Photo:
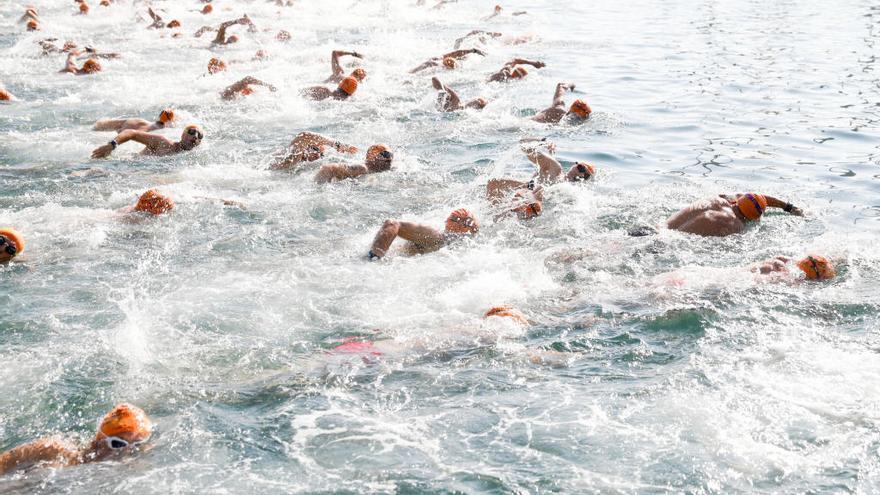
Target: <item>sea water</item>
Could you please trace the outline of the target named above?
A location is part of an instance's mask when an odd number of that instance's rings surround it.
[[[0,451],[53,432],[87,441],[102,414],[123,400],[141,406],[159,426],[148,450],[128,460],[0,477],[0,493],[874,493],[880,490],[880,358],[877,238],[880,231],[880,78],[877,65],[880,9],[869,1],[509,1],[500,16],[485,22],[494,2],[462,0],[435,10],[408,0],[333,0],[278,7],[273,2],[217,0],[206,17],[196,1],[152,1],[166,21],[179,19],[182,30],[147,30],[146,2],[120,1],[78,17],[74,3],[31,0],[42,15],[42,31],[28,34],[17,21],[27,2],[0,3],[0,83],[19,99],[0,106],[0,225],[14,225],[27,239],[27,251],[0,271]],[[646,238],[627,237],[628,227],[663,224],[668,216],[695,199],[748,190],[779,197],[805,209],[804,219],[773,212],[743,235],[705,239],[664,230]],[[520,223],[484,200],[485,184],[492,177],[528,178],[534,170],[518,147],[524,136],[549,137],[564,165],[587,160],[599,169],[595,182],[550,186],[541,218]],[[331,153],[320,163],[359,162],[369,144],[386,142],[396,154],[393,171],[325,186],[313,183],[314,164],[293,173],[268,170],[272,157],[300,131],[317,132],[361,148],[353,158]],[[98,118],[121,116],[154,119],[165,106],[175,108],[180,125],[160,133],[176,140],[184,124],[201,125],[207,136],[197,150],[165,158],[140,158],[136,143],[123,144],[108,160],[89,160],[90,152],[113,137],[90,129]],[[470,208],[482,222],[479,236],[428,255],[366,262],[372,236],[386,218],[438,225],[457,207]],[[757,284],[747,267],[768,257],[824,254],[838,265],[839,278],[827,283]],[[304,100],[299,91],[328,77],[332,49],[357,50],[369,76],[346,102]],[[122,54],[95,76],[60,75],[64,54],[43,56],[36,42],[49,36]],[[566,101],[583,97],[595,111],[586,124],[551,126],[527,119],[550,104],[558,81],[577,85]],[[468,44],[488,53],[469,56],[456,71],[407,72],[475,28],[501,32],[500,38]],[[485,110],[442,114],[435,109],[434,74],[469,100],[480,95],[491,101]],[[172,214],[147,220],[118,213],[154,186],[178,204]],[[232,28],[242,42],[219,48],[193,32],[248,13],[259,31]],[[511,84],[485,83],[486,77],[514,57],[542,60],[548,65]],[[532,323],[525,331],[483,323],[482,313],[500,303],[525,311]],[[249,74],[278,87],[230,103],[219,98],[222,88]],[[338,355],[330,351],[351,337],[393,349],[382,356]],[[231,62],[226,73],[205,74],[212,56]],[[274,39],[280,28],[293,33],[287,44]],[[684,282],[673,286],[661,282],[672,271]],[[268,61],[251,61],[257,49],[268,51]]]

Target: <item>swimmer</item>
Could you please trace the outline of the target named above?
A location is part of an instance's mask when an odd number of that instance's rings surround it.
[[[338,59],[342,56],[351,56],[360,59],[364,57],[357,52],[351,51],[345,51],[335,50],[331,52],[331,66],[332,74],[323,82],[328,83],[340,83],[345,77],[345,72]]]
[[[581,121],[587,119],[590,115],[592,111],[588,104],[580,99],[574,101],[566,112],[563,97],[566,90],[574,90],[576,85],[569,83],[559,83],[556,88],[552,106],[533,116],[531,120],[542,123],[559,123],[563,118],[569,117],[574,121]]]
[[[503,11],[502,5],[496,5],[493,10],[493,13],[490,15],[481,19],[481,20],[486,21],[494,18],[500,15]],[[525,11],[518,11],[511,14],[513,16],[518,16],[525,15],[528,13]]]
[[[234,99],[238,96],[246,96],[251,94],[255,91],[250,87],[251,85],[267,87],[271,92],[277,91],[277,88],[269,84],[250,76],[248,76],[227,87],[224,91],[220,93],[222,99],[226,100],[230,100]]]
[[[37,41],[37,42],[43,49],[42,55],[46,55],[54,53],[68,53],[78,47],[73,41],[66,41],[61,47],[57,46],[54,42],[59,40],[56,38],[48,38],[43,40]]]
[[[470,54],[477,54],[482,56],[486,56],[486,53],[481,50],[474,48],[453,51],[438,57],[433,57],[419,66],[411,70],[410,73],[412,74],[431,67],[436,67],[442,65],[449,69],[455,69],[458,65],[457,60],[460,60]]]
[[[128,207],[123,210],[124,213],[130,213],[139,212],[154,215],[160,215],[171,211],[176,206],[171,198],[161,193],[155,189],[150,189],[141,194],[137,202],[134,206]]]
[[[217,34],[211,44],[222,45],[227,45],[239,41],[238,35],[233,35],[226,37],[226,30],[230,27],[237,24],[242,25],[253,25],[252,21],[246,16],[244,16],[238,19],[224,22],[219,26]]]
[[[539,69],[545,67],[545,63],[538,61],[530,61],[525,59],[517,58],[505,64],[505,66],[496,73],[489,76],[487,82],[506,82],[512,79],[520,79],[526,76],[528,72],[525,68],[517,65],[530,65]]]
[[[36,9],[32,7],[28,7],[23,15],[19,18],[18,23],[27,23],[31,21],[39,22],[40,20],[39,16]]]
[[[274,170],[291,170],[296,168],[300,163],[316,161],[323,157],[326,148],[331,147],[342,153],[355,153],[359,150],[356,147],[344,144],[337,140],[333,140],[315,133],[307,132],[301,132],[290,143],[284,156],[276,157],[270,168]]]
[[[223,61],[217,58],[211,58],[208,63],[207,68],[209,74],[214,74],[218,73],[227,69],[227,64]]]
[[[473,30],[464,36],[455,40],[454,47],[455,49],[459,49],[463,43],[465,41],[472,37],[478,37],[479,43],[485,44],[489,38],[498,38],[502,36],[502,33],[498,32],[490,32],[482,30]]]
[[[768,207],[779,208],[786,212],[796,216],[803,216],[803,211],[791,204],[769,196],[752,193],[747,193],[734,196],[722,195],[718,197],[693,203],[672,216],[667,222],[668,229],[704,236],[725,236],[743,232],[750,222],[758,222]]]
[[[26,25],[26,30],[30,32],[40,30],[40,26],[38,21],[34,20],[29,20]]]
[[[197,125],[189,125],[184,128],[180,141],[173,142],[163,136],[135,130],[125,130],[119,133],[114,140],[95,149],[90,157],[94,159],[107,157],[120,145],[128,141],[135,141],[145,146],[140,155],[165,156],[191,150],[200,145],[204,135],[202,131]]]
[[[154,22],[147,28],[149,29],[160,29],[165,28],[166,24],[162,18],[150,7],[148,7],[148,13]]]
[[[319,183],[325,183],[358,177],[363,175],[382,172],[390,170],[393,160],[393,153],[387,145],[383,144],[376,144],[367,149],[364,164],[360,165],[328,164],[321,167],[315,176],[315,181]]]
[[[79,14],[82,15],[87,15],[90,9],[87,3],[83,0],[75,0],[76,3],[79,3]]]
[[[338,100],[344,100],[354,94],[358,87],[359,82],[365,78],[366,73],[363,69],[357,68],[350,75],[346,77],[341,81],[336,89],[331,91],[329,88],[322,86],[316,86],[308,88],[301,92],[304,96],[317,101],[321,101],[330,98]]]
[[[25,247],[24,239],[18,231],[8,226],[7,228],[0,228],[0,263],[6,263],[24,251]]]
[[[102,119],[96,122],[93,127],[93,131],[111,131],[120,132],[126,130],[134,130],[146,132],[167,128],[172,126],[175,117],[173,109],[165,109],[160,112],[158,120],[152,123],[140,118],[112,119]]]
[[[829,280],[836,276],[836,271],[833,264],[825,257],[819,255],[811,254],[799,260],[794,264],[800,271],[804,280],[814,281]],[[774,281],[795,281],[800,279],[800,276],[790,273],[788,265],[792,263],[793,258],[782,256],[776,257],[751,266],[750,269],[752,272],[768,278]]]
[[[73,50],[68,55],[65,67],[58,73],[71,73],[77,75],[84,75],[93,74],[101,71],[102,69],[101,65],[95,59],[91,58],[87,59],[81,68],[77,68],[75,64],[76,58],[84,52],[77,50]]]
[[[543,185],[548,185],[564,180],[568,182],[575,182],[588,181],[596,175],[596,169],[593,165],[582,162],[578,162],[571,166],[563,175],[564,169],[560,162],[553,156],[556,148],[554,143],[533,138],[524,138],[521,142],[523,152],[532,163],[538,166],[538,169],[529,181],[522,181],[504,178],[498,179],[491,179],[487,184],[487,198],[494,203],[499,202],[513,190],[518,197],[523,197],[530,191],[539,202],[543,200]]]
[[[13,95],[5,89],[1,87],[0,88],[0,101],[12,101],[15,99]]]
[[[153,424],[139,407],[124,403],[118,405],[103,418],[94,437],[87,446],[79,449],[64,439],[57,437],[42,438],[14,448],[0,455],[0,475],[18,471],[23,471],[36,467],[64,467],[109,459],[115,459],[137,452],[139,446],[150,438]]]
[[[437,102],[438,108],[445,112],[451,112],[460,110],[467,108],[481,110],[486,106],[488,102],[485,98],[477,98],[469,102],[465,105],[461,105],[461,100],[456,92],[442,83],[437,77],[432,77],[432,83],[434,88],[439,91]]]
[[[371,249],[368,254],[368,260],[378,260],[385,256],[394,240],[399,236],[409,242],[405,250],[406,254],[424,254],[436,251],[452,241],[478,232],[479,226],[476,218],[466,209],[460,208],[450,214],[445,223],[445,230],[442,232],[428,225],[411,222],[392,220],[386,220],[375,237]]]

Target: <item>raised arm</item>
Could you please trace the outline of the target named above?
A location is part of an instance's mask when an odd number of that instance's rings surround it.
[[[804,216],[803,211],[799,208],[790,203],[786,202],[770,196],[764,195],[764,196],[767,201],[768,207],[772,207],[779,208],[790,214],[797,216]]]
[[[66,60],[65,67],[59,72],[64,73],[77,73],[77,68],[75,64],[76,58],[82,52],[78,51],[71,51],[68,55]]]
[[[93,129],[95,131],[119,131],[128,119],[101,119],[94,124]]]
[[[539,167],[538,176],[541,181],[557,181],[562,174],[563,169],[560,163],[551,155],[546,151],[535,148],[524,149],[526,155],[530,161]]]
[[[347,55],[357,58],[362,58],[362,55],[356,52],[350,51],[352,52],[346,51],[334,50],[331,54],[331,58],[332,78],[340,77],[344,76],[345,72],[341,65],[339,61],[339,57]]]
[[[546,64],[542,62],[538,61],[532,61],[525,59],[520,58],[516,58],[505,64],[505,67],[512,67],[516,65],[530,65],[536,68],[542,68],[546,66]]]
[[[224,22],[220,25],[218,29],[217,34],[212,42],[214,44],[226,44],[226,30],[233,25],[238,24],[240,20],[233,20]]]
[[[459,49],[462,43],[471,36],[480,35],[482,40],[482,35],[489,36],[495,38],[502,36],[502,33],[498,32],[490,32],[482,30],[474,30],[462,37],[455,40],[454,48]]]
[[[443,233],[432,227],[422,224],[392,220],[386,220],[375,237],[369,254],[371,259],[376,259],[381,258],[386,255],[388,250],[393,242],[398,236],[413,243],[423,249],[436,249],[443,245],[444,241]]]
[[[486,56],[486,53],[481,50],[474,48],[470,49],[456,50],[445,54],[440,57],[441,59],[446,58],[461,59],[465,57],[470,54],[478,54],[482,56]]]
[[[559,83],[556,88],[553,99],[552,107],[564,107],[565,103],[563,99],[564,94],[568,90],[572,90],[575,88],[575,84],[566,83]]]
[[[273,91],[277,91],[277,88],[270,84],[266,83],[251,76],[246,76],[246,77],[227,87],[221,94],[221,98],[228,100],[234,99],[239,93],[250,85],[255,85],[264,86]]]
[[[143,144],[148,150],[155,151],[165,148],[171,148],[174,144],[169,140],[163,136],[134,130],[124,130],[118,134],[114,140],[109,143],[95,149],[92,154],[92,158],[103,158],[109,156],[116,147],[128,141],[134,141]]]
[[[432,80],[433,87],[437,90],[443,92],[438,95],[438,104],[443,110],[448,112],[457,110],[462,108],[460,99],[456,92],[442,83],[437,77],[433,77]]]

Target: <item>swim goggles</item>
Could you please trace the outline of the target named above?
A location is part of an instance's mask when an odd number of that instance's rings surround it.
[[[16,247],[13,243],[9,242],[5,236],[0,236],[0,247],[4,247],[4,251],[11,256],[15,256],[18,251]]]
[[[203,134],[197,129],[193,127],[187,129],[187,134],[192,135],[190,136],[195,136],[200,140],[204,139],[203,138]]]

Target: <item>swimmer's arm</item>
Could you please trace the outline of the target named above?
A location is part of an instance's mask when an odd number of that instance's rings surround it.
[[[67,72],[72,73],[76,73],[77,69],[75,63],[76,58],[81,53],[78,51],[71,51],[68,55],[65,66],[60,72],[64,73]]]
[[[563,169],[560,163],[553,157],[544,151],[536,149],[526,150],[526,154],[529,160],[539,167],[539,171],[538,176],[541,181],[555,181],[561,176]]]
[[[546,64],[540,61],[532,61],[520,58],[516,58],[504,65],[507,67],[512,67],[516,65],[530,65],[536,68],[542,68],[546,66]]]
[[[789,203],[770,196],[764,195],[769,207],[773,207],[782,209],[787,212],[793,215],[798,216],[804,216],[804,212],[799,208]]]
[[[442,91],[446,93],[447,97],[443,103],[443,111],[453,111],[461,108],[460,98],[456,92],[447,86],[446,86],[437,78],[433,76],[432,81],[433,87],[439,91]]]
[[[415,68],[410,71],[411,74],[414,73],[418,72],[427,68],[437,66],[438,62],[436,60],[432,59],[427,61]]]
[[[474,48],[470,49],[456,50],[445,54],[440,57],[440,59],[446,58],[461,59],[465,57],[470,54],[478,54],[486,57],[486,53],[481,50]]]
[[[331,55],[332,76],[337,77],[344,75],[344,70],[341,65],[339,61],[339,57],[346,55],[351,56],[357,58],[363,58],[359,53],[355,52],[342,51],[338,50],[334,50]]]
[[[386,220],[375,237],[370,252],[372,257],[380,258],[385,256],[392,243],[398,236],[419,246],[425,248],[439,247],[443,244],[444,240],[441,232],[429,226],[410,222],[404,222],[393,220]]]
[[[454,47],[455,49],[459,49],[462,43],[468,38],[475,35],[485,33],[487,32],[480,30],[473,30],[467,34],[466,35],[455,40]]]
[[[563,97],[567,90],[572,90],[576,87],[572,84],[568,83],[559,83],[556,88],[553,99],[553,107],[564,107],[565,103]]]
[[[173,147],[173,143],[166,138],[162,136],[134,130],[124,130],[117,135],[115,139],[118,146],[128,141],[135,141],[144,145],[148,150],[153,151],[164,149],[169,149]],[[109,156],[112,152],[114,148],[112,144],[108,143],[95,149],[92,154],[92,158],[103,158]]]
[[[355,153],[359,150],[356,147],[342,143],[337,140],[332,140],[322,135],[310,132],[300,132],[289,145],[293,152],[301,152],[305,151],[312,146],[328,146],[333,148],[342,153]]]
[[[78,459],[78,453],[57,439],[53,438],[44,438],[14,448],[0,455],[0,476],[13,471],[26,469],[40,462],[60,461],[66,464],[76,463]]]
[[[315,176],[316,183],[327,183],[335,181],[339,181],[364,175],[368,173],[366,166],[362,165],[348,166],[340,164],[329,164],[321,167]]]
[[[231,21],[227,21],[223,23],[219,26],[217,34],[215,38],[211,43],[218,44],[225,44],[226,40],[226,30],[231,26],[239,23],[238,19]]]
[[[103,119],[96,122],[93,127],[93,131],[120,131],[125,123],[127,119]]]
[[[203,26],[198,30],[194,33],[194,37],[198,38],[202,36],[204,33],[209,32],[214,30],[214,28],[210,26]]]

